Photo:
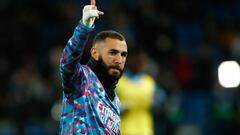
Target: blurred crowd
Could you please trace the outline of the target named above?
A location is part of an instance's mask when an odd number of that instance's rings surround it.
[[[148,61],[145,72],[152,76],[158,84],[160,92],[158,98],[154,104],[154,124],[153,132],[158,135],[240,135],[240,92],[240,87],[227,89],[219,85],[217,75],[217,69],[220,63],[225,60],[235,60],[240,62],[240,1],[236,0],[117,0],[97,0],[98,9],[106,14],[96,21],[96,28],[89,40],[99,31],[107,29],[112,29],[120,32],[126,37],[129,48],[143,48],[148,57]],[[50,135],[57,134],[58,129],[59,107],[62,99],[61,82],[59,75],[59,59],[63,48],[72,34],[74,28],[81,17],[83,5],[89,4],[89,0],[0,0],[0,13],[1,17],[0,26],[1,33],[0,40],[1,47],[0,54],[0,135]],[[81,62],[86,62],[89,56],[87,52],[89,48],[86,48],[85,55]]]

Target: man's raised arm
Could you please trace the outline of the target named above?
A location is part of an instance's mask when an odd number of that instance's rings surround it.
[[[77,63],[79,63],[81,59],[81,55],[83,54],[83,51],[90,33],[92,32],[94,27],[93,24],[95,20],[96,16],[98,19],[99,15],[103,15],[103,12],[97,10],[97,8],[95,5],[95,0],[91,0],[91,5],[86,5],[83,9],[83,13],[82,18],[77,26],[74,31],[73,35],[69,40],[63,51],[62,58],[61,56],[60,63],[60,71],[62,82],[63,89],[65,93],[70,93],[73,91],[72,86],[72,80]]]

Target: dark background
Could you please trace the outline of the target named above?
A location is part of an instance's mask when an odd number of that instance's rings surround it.
[[[240,58],[240,1],[235,0],[117,0],[97,0],[98,9],[106,13],[95,22],[96,27],[92,37],[99,31],[107,29],[117,30],[125,36],[129,47],[140,47],[144,49],[150,58],[146,71],[154,77],[161,88],[162,97],[155,104],[161,104],[155,116],[155,134],[161,135],[240,135],[240,94],[239,87],[228,89],[221,87],[218,82],[217,69],[220,63],[225,60],[235,60],[239,62]],[[82,9],[85,4],[89,4],[89,0],[0,0],[0,7],[0,48],[0,135],[44,135],[57,134],[59,121],[58,121],[60,109],[56,105],[60,105],[62,97],[61,84],[59,74],[59,58],[63,48],[72,34],[74,28],[82,15]],[[89,55],[87,53],[82,62],[86,62]]]

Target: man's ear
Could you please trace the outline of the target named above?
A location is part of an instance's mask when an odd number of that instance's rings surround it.
[[[90,51],[92,57],[96,60],[100,59],[99,58],[99,53],[96,47],[92,47]]]

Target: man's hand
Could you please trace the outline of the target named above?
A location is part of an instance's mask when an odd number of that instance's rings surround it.
[[[98,10],[97,9],[95,0],[91,0],[91,5],[88,5],[84,6],[83,10],[83,14],[82,18],[83,24],[89,27],[91,27],[93,24],[95,20],[95,18],[97,18],[100,16],[98,15],[103,15],[104,13]]]

